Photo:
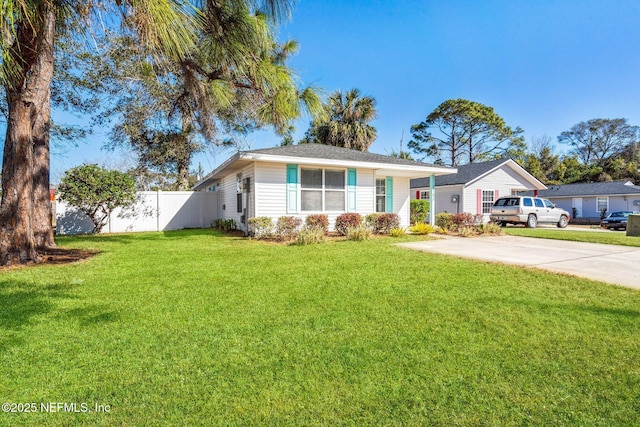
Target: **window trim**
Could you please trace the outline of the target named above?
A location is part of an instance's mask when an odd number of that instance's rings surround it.
[[[606,202],[606,211],[604,212],[609,212],[609,196],[597,196],[595,199],[596,211],[599,215],[601,213],[601,209],[599,209],[599,205],[601,200],[604,199]]]
[[[348,206],[347,207],[348,183],[348,170],[347,168],[315,167],[311,165],[299,166],[300,184],[298,190],[300,204],[298,209],[302,213],[312,213],[316,212],[331,213],[338,213],[347,212]],[[322,188],[304,188],[302,182],[302,173],[303,169],[310,170],[322,170]],[[321,210],[307,210],[303,209],[303,204],[302,195],[304,191],[311,192],[321,192]],[[343,195],[343,208],[340,210],[326,210],[326,192],[341,192]],[[326,171],[341,172],[343,173],[344,181],[343,189],[326,188]]]
[[[482,215],[486,215],[491,213],[491,209],[493,205],[495,202],[495,190],[482,190],[481,195],[481,213]],[[490,194],[490,202],[485,196]]]
[[[386,177],[375,177],[374,203],[374,209],[375,213],[386,213],[386,198],[387,197],[386,182],[387,182]],[[385,210],[379,211],[378,208],[378,200],[379,196],[384,201],[383,206]],[[378,181],[382,181],[383,185],[382,190],[384,191],[381,193],[378,192]]]

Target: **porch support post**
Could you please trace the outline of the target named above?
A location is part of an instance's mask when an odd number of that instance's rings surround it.
[[[435,224],[435,175],[431,173],[430,179],[430,183],[429,206],[429,222],[433,227]]]

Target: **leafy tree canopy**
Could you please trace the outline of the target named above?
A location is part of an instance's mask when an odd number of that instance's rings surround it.
[[[94,225],[94,232],[98,233],[106,223],[108,216],[115,208],[129,206],[134,202],[136,194],[134,179],[122,172],[104,169],[95,164],[87,164],[70,169],[65,174],[58,189],[59,197],[70,205],[77,208],[89,216]]]
[[[631,146],[635,146],[639,139],[639,130],[638,126],[633,126],[628,123],[627,119],[605,119],[597,118],[576,124],[568,131],[562,132],[558,138],[559,142],[570,145],[573,151],[584,164],[593,164],[597,166],[604,167],[608,160],[622,153]]]
[[[505,122],[492,108],[482,104],[464,99],[454,99],[445,101],[430,113],[423,122],[411,126],[412,139],[407,146],[416,152],[434,160],[435,163],[453,166],[507,156],[512,152],[521,155],[524,144],[521,128],[511,129]]]
[[[572,153],[583,165],[586,172],[584,178],[591,181],[606,181],[626,179],[631,179],[637,181],[640,177],[638,170],[640,163],[640,128],[629,124],[627,119],[601,119],[597,118],[576,124],[568,131],[562,132],[558,138],[559,142],[570,145],[572,149]]]

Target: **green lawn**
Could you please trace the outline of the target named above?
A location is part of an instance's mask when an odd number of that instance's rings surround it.
[[[626,236],[625,232],[618,231],[598,232],[574,230],[566,230],[538,228],[534,229],[522,227],[507,227],[503,229],[505,233],[510,235],[550,239],[576,241],[583,242],[633,246],[640,247],[640,237],[636,237]]]
[[[392,245],[399,240],[385,238],[367,242],[336,242],[302,247],[270,244],[223,236],[206,229],[177,232],[59,239],[60,245],[101,249],[100,256],[74,265],[23,269],[0,274],[0,395],[4,403],[70,402],[109,405],[109,413],[0,413],[0,425],[355,425],[590,425],[640,425],[640,292],[565,276],[406,250]]]

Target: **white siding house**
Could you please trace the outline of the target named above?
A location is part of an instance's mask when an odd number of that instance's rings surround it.
[[[410,210],[410,179],[419,176],[434,176],[454,172],[455,169],[349,149],[316,144],[303,144],[298,145],[239,152],[194,186],[194,190],[218,192],[218,218],[233,219],[241,230],[247,231],[246,223],[249,218],[266,216],[276,220],[281,216],[294,216],[302,219],[311,214],[327,214],[332,229],[337,217],[344,212],[356,212],[363,216],[374,212],[390,212],[398,214],[402,228],[409,226]]]
[[[464,213],[478,214],[483,215],[484,222],[488,222],[490,209],[494,201],[501,196],[506,196],[529,190],[541,190],[547,187],[511,159],[501,159],[487,162],[475,163],[459,166],[456,173],[435,177],[435,212]],[[411,198],[416,199],[428,198],[429,178],[411,179]]]
[[[548,198],[553,203],[571,213],[573,219],[581,219],[587,222],[598,223],[604,210],[606,214],[617,211],[640,211],[640,186],[634,184],[630,181],[623,181],[568,184],[550,186],[548,189],[539,192],[540,197]]]

